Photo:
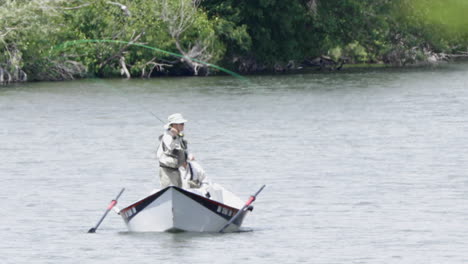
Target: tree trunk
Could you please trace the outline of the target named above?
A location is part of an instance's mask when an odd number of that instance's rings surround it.
[[[128,80],[129,78],[130,80],[131,76],[126,66],[125,59],[122,55],[119,60],[121,67],[121,75],[125,75]]]
[[[4,83],[4,72],[3,68],[0,67],[0,85],[3,85]]]

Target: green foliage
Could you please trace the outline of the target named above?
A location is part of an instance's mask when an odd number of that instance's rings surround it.
[[[203,7],[207,9],[209,14],[214,17],[222,17],[225,21],[221,24],[225,27],[219,31],[226,32],[231,32],[229,36],[223,33],[226,37],[222,40],[227,41],[229,54],[237,56],[242,55],[252,56],[258,60],[270,65],[280,62],[285,62],[292,59],[300,59],[306,54],[310,53],[310,47],[314,45],[314,34],[310,33],[308,28],[311,22],[311,17],[303,2],[296,0],[289,1],[271,0],[239,0],[224,1],[220,5],[218,1],[210,0],[206,0],[202,2]]]
[[[354,42],[347,45],[344,50],[344,55],[349,58],[350,58],[352,63],[364,63],[369,61],[369,56],[365,48],[357,42]]]
[[[468,0],[287,0],[203,0],[198,7],[199,0],[120,0],[116,1],[98,0],[0,0],[0,70],[5,70],[18,79],[23,71],[27,73],[30,80],[53,80],[70,79],[87,75],[105,77],[120,76],[127,67],[131,76],[145,76],[161,74],[197,74],[199,64],[150,50],[124,44],[106,43],[91,43],[71,46],[59,51],[53,48],[69,40],[101,39],[131,41],[144,44],[197,59],[250,70],[269,69],[294,61],[298,62],[328,53],[335,61],[346,56],[351,63],[382,62],[402,65],[424,60],[434,52],[466,52],[468,48],[468,21],[465,17],[468,12]]]
[[[427,44],[434,48],[437,52],[451,52],[461,48],[466,51],[466,47],[468,44],[468,21],[465,14],[468,14],[468,2],[461,0],[448,0],[444,1],[428,0],[399,0],[395,6],[395,17],[401,19],[397,26],[409,34],[413,35],[416,41],[424,40],[423,44]]]
[[[51,47],[50,45],[56,39],[61,29],[49,26],[56,23],[58,14],[55,9],[49,9],[49,5],[54,1],[42,0],[44,1],[25,1],[3,0],[0,6],[0,46],[0,67],[10,73],[17,80],[22,69],[34,76],[34,69],[39,67],[45,59]]]

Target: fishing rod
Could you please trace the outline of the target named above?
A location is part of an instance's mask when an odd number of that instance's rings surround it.
[[[165,124],[165,122],[161,120],[158,116],[156,116],[153,112],[149,111],[150,114],[152,115],[158,120],[162,123]]]
[[[166,122],[165,122],[161,119],[155,114],[151,111],[145,108],[139,104],[136,105],[141,109],[139,110],[141,110],[150,114],[158,120],[163,124],[166,124]],[[129,99],[126,96],[125,98],[127,99],[128,103],[131,103]]]

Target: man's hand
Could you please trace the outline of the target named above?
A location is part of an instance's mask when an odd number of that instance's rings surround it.
[[[194,161],[195,159],[195,158],[192,154],[188,154],[188,158],[186,158],[190,161]]]
[[[171,132],[172,136],[177,136],[179,133],[179,131],[173,127],[170,128],[170,134]]]

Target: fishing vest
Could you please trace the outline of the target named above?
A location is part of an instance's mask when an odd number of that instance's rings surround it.
[[[160,144],[158,148],[157,155],[159,161],[159,165],[164,168],[177,169],[187,160],[187,141],[182,138],[180,135],[174,136],[167,130],[164,134],[159,137],[160,141]]]

